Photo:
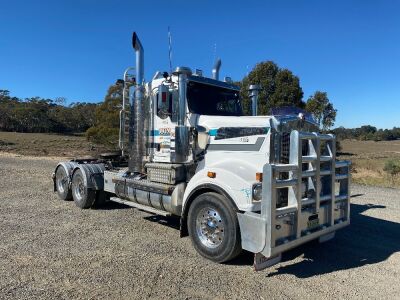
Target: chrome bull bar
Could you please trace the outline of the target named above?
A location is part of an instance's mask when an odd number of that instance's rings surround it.
[[[279,256],[282,252],[314,239],[324,236],[350,224],[350,161],[336,161],[335,139],[333,135],[292,131],[290,138],[290,147],[289,164],[266,164],[263,169],[263,196],[261,202],[261,212],[252,212],[238,213],[239,222],[242,236],[242,248],[249,251],[262,256],[267,260]],[[278,204],[278,190],[288,188],[287,205]],[[304,185],[307,189],[306,196],[303,195]],[[307,150],[304,154],[304,145],[307,145]]]

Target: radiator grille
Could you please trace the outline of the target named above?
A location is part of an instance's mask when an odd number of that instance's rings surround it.
[[[285,132],[280,135],[280,154],[278,158],[279,163],[285,164],[289,164],[290,148],[290,133]],[[277,207],[282,207],[288,205],[288,188],[278,189]],[[302,140],[302,156],[309,155],[309,146],[307,140]],[[282,180],[289,179],[289,173],[279,173],[279,179]],[[309,167],[305,164],[303,164],[302,167],[303,170],[305,170]]]
[[[290,149],[290,133],[282,133],[281,137],[280,146],[280,150],[279,163],[287,164],[289,163]],[[309,155],[309,148],[308,141],[306,140],[302,140],[302,155],[304,156]]]
[[[280,149],[281,151],[279,161],[280,163],[287,164],[289,163],[290,143],[290,133],[282,133],[281,138],[281,142]]]

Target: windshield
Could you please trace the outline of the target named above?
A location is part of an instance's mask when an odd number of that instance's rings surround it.
[[[187,96],[189,112],[204,115],[211,115],[234,116],[239,116],[243,115],[239,97],[239,93],[240,92],[224,88],[191,81],[188,83]]]

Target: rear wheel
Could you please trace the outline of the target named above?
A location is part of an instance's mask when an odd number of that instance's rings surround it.
[[[72,198],[72,193],[69,185],[70,181],[70,179],[66,169],[61,165],[57,168],[55,176],[56,191],[60,199],[65,200],[71,200]]]
[[[96,194],[94,190],[88,188],[84,180],[84,176],[82,172],[83,171],[79,169],[75,171],[75,172],[72,179],[72,194],[75,204],[79,207],[83,209],[91,208],[93,204],[96,199]]]
[[[225,197],[219,194],[210,192],[200,195],[194,200],[189,209],[188,218],[188,230],[194,247],[202,256],[219,263],[228,261],[239,255],[241,251],[241,244],[240,231],[235,209]]]

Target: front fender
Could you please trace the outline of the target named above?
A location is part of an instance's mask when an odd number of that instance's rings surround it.
[[[233,172],[226,168],[216,167],[206,167],[196,172],[196,173],[190,180],[185,191],[183,199],[183,207],[185,207],[191,196],[196,189],[201,186],[216,186],[227,194],[232,200],[237,208],[242,211],[248,211],[253,207],[252,200],[252,186],[253,182],[249,181],[240,174]],[[211,178],[206,175],[210,171],[216,173],[216,178]]]

